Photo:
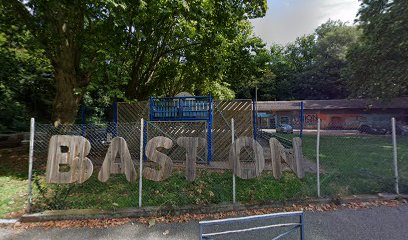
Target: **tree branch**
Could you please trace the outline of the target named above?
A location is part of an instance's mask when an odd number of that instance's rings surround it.
[[[2,5],[7,9],[9,9],[15,12],[19,18],[20,21],[30,29],[32,33],[36,35],[36,34],[38,30],[36,25],[35,24],[34,18],[30,13],[24,4],[18,0],[9,0],[5,1],[1,1],[0,5]]]

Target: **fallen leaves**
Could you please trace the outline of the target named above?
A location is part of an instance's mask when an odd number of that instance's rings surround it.
[[[191,221],[198,221],[206,219],[219,219],[231,217],[252,215],[256,215],[280,212],[298,211],[317,212],[334,211],[340,209],[358,209],[371,208],[383,206],[390,207],[397,207],[408,202],[405,200],[378,200],[363,202],[354,202],[344,203],[339,205],[334,203],[314,204],[303,205],[299,204],[294,204],[290,206],[281,208],[268,208],[239,211],[222,212],[206,214],[192,214],[188,213],[183,215],[173,216],[169,215],[156,217],[142,217],[134,219],[127,218],[107,219],[77,220],[53,221],[29,223],[22,223],[18,222],[13,225],[7,226],[14,229],[43,228],[47,229],[52,228],[106,228],[136,222],[145,224],[151,227],[159,223],[179,223]],[[167,235],[170,231],[165,231],[162,235]]]
[[[206,219],[220,219],[224,218],[240,216],[257,215],[279,212],[302,211],[316,212],[333,211],[340,209],[357,209],[378,207],[382,206],[393,207],[397,207],[402,204],[406,204],[408,202],[405,200],[374,200],[376,201],[362,202],[351,202],[338,205],[334,203],[316,204],[300,205],[302,204],[294,204],[290,206],[281,208],[269,208],[259,209],[240,211],[235,211],[223,212],[208,214],[191,214],[189,213],[177,216],[171,216],[169,215],[157,217],[151,218],[153,217],[144,217],[133,219],[139,223],[148,224],[151,219],[155,219],[155,223],[171,223],[175,222],[179,223],[191,221],[198,221]]]
[[[102,219],[80,220],[75,220],[53,221],[40,222],[28,223],[22,223],[18,222],[11,226],[8,226],[14,229],[18,229],[41,228],[45,229],[56,228],[62,228],[60,229],[69,228],[105,228],[112,227],[128,223],[132,220],[128,218],[120,218],[116,219]]]
[[[150,227],[154,226],[156,222],[154,218],[150,219],[149,219],[148,223],[149,227]]]

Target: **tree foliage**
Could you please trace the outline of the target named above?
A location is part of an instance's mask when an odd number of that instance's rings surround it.
[[[291,43],[286,46],[273,45],[271,48],[272,62],[272,70],[276,75],[276,98],[281,100],[296,99],[325,99],[346,98],[348,95],[347,81],[342,74],[346,66],[347,61],[346,56],[350,48],[357,43],[360,35],[359,31],[356,27],[348,26],[342,22],[330,20],[317,28],[313,34],[307,35],[297,38],[295,42]]]
[[[358,23],[363,32],[361,41],[354,45],[353,49],[348,54],[348,64],[347,75],[350,80],[349,84],[352,91],[353,96],[358,97],[388,98],[398,96],[406,96],[408,93],[408,1],[404,0],[363,0],[361,4]]]
[[[194,85],[199,89],[212,89],[218,85],[227,95],[232,93],[225,92],[227,84],[223,82],[220,71],[212,71],[216,66],[210,57],[216,47],[222,45],[223,41],[233,41],[241,32],[240,23],[254,17],[264,16],[266,9],[266,0],[246,1],[229,0],[217,1],[213,0],[199,1],[164,0],[154,1],[106,0],[102,1],[58,0],[33,0],[27,1],[11,0],[2,2],[1,6],[5,14],[13,15],[17,18],[16,24],[26,27],[37,41],[52,65],[54,74],[56,91],[53,107],[53,118],[56,124],[73,122],[84,95],[94,95],[103,91],[113,98],[132,100],[146,99],[150,95],[160,95],[170,86],[164,87],[160,72],[175,63],[186,64],[189,71],[197,71],[198,75],[187,83],[183,80],[179,85],[189,86]],[[203,88],[213,82],[217,83],[213,86]]]
[[[133,101],[146,100],[150,96],[172,96],[180,92],[185,91],[198,95],[212,94],[216,99],[253,98],[257,87],[259,100],[322,99],[356,97],[370,97],[387,98],[408,95],[408,2],[401,0],[362,0],[357,27],[330,20],[320,26],[311,34],[298,37],[295,41],[284,46],[276,44],[267,47],[260,37],[255,37],[249,19],[263,16],[266,11],[266,0],[156,0],[9,0],[0,2],[0,63],[2,67],[0,74],[0,118],[0,131],[21,129],[27,124],[29,116],[34,116],[39,120],[53,120],[56,124],[74,122],[80,105],[85,105],[99,117],[106,115],[105,109],[116,101]]]
[[[0,14],[0,63],[1,67],[0,78],[0,120],[0,131],[11,131],[24,130],[28,127],[29,116],[34,116],[40,121],[45,119],[49,120],[54,92],[52,69],[48,60],[44,55],[44,51],[38,48],[33,40],[33,37],[27,29],[17,26],[13,17],[9,15]]]

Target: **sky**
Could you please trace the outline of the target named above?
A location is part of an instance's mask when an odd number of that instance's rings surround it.
[[[269,46],[273,43],[286,44],[293,41],[298,37],[303,35],[312,33],[318,26],[330,19],[335,20],[339,20],[353,24],[359,8],[359,0],[268,0],[268,10],[265,17],[251,20],[251,21],[254,26],[254,31],[255,35],[261,37]]]

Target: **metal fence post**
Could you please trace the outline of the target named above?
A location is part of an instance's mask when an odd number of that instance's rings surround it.
[[[211,95],[209,95],[209,105],[208,109],[209,113],[207,125],[207,157],[208,165],[212,160],[212,154],[213,150],[212,148],[213,140],[212,136],[213,120],[213,108],[212,103],[213,105],[213,100]]]
[[[399,185],[398,166],[398,162],[397,149],[396,130],[396,124],[394,116],[391,120],[392,124],[392,133],[393,151],[393,160],[394,168],[395,186],[395,190],[398,195],[399,193]]]
[[[300,103],[300,138],[304,137],[303,136],[304,120],[304,103],[302,100]]]
[[[236,177],[234,172],[235,166],[235,161],[232,162],[234,163],[233,166],[232,172],[233,174],[233,204],[237,203],[236,202]],[[235,136],[234,124],[234,120],[232,117],[231,122],[231,138],[232,148],[234,148]]]
[[[143,168],[144,146],[144,130],[143,132],[144,126],[144,119],[142,118],[140,122],[140,152],[139,171],[139,209],[142,205],[142,180]]]
[[[152,96],[150,96],[149,101],[149,121],[152,121],[154,117],[153,110],[154,110],[153,108],[154,104],[153,101],[154,101]]]
[[[303,240],[304,240],[304,215],[303,211],[300,215],[300,239]]]
[[[118,117],[117,110],[118,112],[118,107],[117,102],[114,102],[113,105],[113,125],[114,123],[113,130],[113,137],[116,137],[117,135],[117,129]]]
[[[147,121],[143,121],[144,126],[142,130],[143,134],[143,149],[145,149],[147,144],[148,138],[148,123]],[[143,159],[146,160],[147,160],[147,157],[144,151],[143,154]]]
[[[253,115],[252,118],[253,116],[253,137],[256,141],[257,139],[257,111],[256,106],[257,104],[256,99],[253,99],[252,103],[253,103],[252,111]]]
[[[317,176],[317,196],[320,197],[320,129],[321,121],[322,120],[318,119],[317,126],[317,137],[316,150],[316,154]]]
[[[199,240],[202,240],[204,238],[202,236],[203,232],[203,228],[201,224],[199,224],[199,228],[200,234],[199,232],[200,236],[199,234]]]
[[[29,214],[31,212],[32,196],[32,177],[33,159],[34,143],[35,123],[35,119],[33,118],[31,118],[30,123],[30,133],[29,152],[29,161],[28,180],[28,201],[27,210]]]

